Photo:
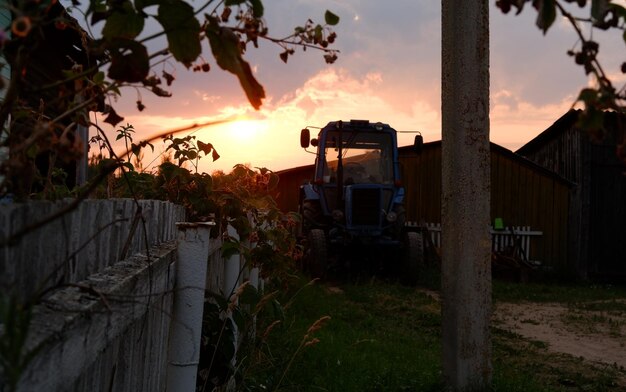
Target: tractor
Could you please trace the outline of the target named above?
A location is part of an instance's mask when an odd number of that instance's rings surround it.
[[[424,261],[424,250],[423,233],[419,228],[409,228],[405,226],[404,190],[401,180],[400,166],[398,160],[397,131],[386,124],[364,120],[331,121],[320,130],[316,138],[311,139],[310,126],[301,130],[301,147],[308,151],[309,146],[316,147],[315,156],[315,171],[313,179],[301,186],[299,207],[302,218],[301,235],[304,245],[304,267],[315,277],[323,277],[327,269],[330,256],[346,254],[351,249],[374,248],[396,256],[391,258],[401,264],[392,267],[410,282],[417,278],[419,265]],[[423,143],[422,135],[418,134],[415,139],[413,148],[419,151]],[[397,251],[390,253],[386,249]]]

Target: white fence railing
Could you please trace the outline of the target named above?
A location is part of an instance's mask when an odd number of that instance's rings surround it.
[[[543,231],[531,230],[530,226],[515,226],[511,227],[506,227],[501,230],[490,229],[492,237],[492,251],[501,252],[515,246],[517,242],[526,260],[530,260],[531,252],[531,245],[532,239],[543,235]],[[430,235],[430,239],[435,247],[441,248],[441,223],[426,223],[425,225]],[[417,223],[409,222],[406,226],[418,226]]]
[[[206,264],[205,286],[178,281],[182,257],[177,252],[180,248],[181,232],[190,228],[175,227],[175,222],[185,219],[182,207],[156,201],[141,201],[141,214],[147,223],[131,230],[138,212],[135,205],[129,200],[95,200],[86,202],[73,212],[28,234],[18,244],[0,248],[0,288],[0,296],[15,295],[19,298],[31,298],[33,286],[59,268],[64,279],[50,279],[54,287],[35,305],[24,352],[38,351],[31,361],[21,372],[17,390],[84,391],[164,391],[168,382],[183,385],[176,375],[183,365],[189,374],[194,374],[197,357],[187,360],[180,356],[179,344],[167,345],[177,328],[184,338],[189,337],[192,329],[186,320],[176,314],[176,298],[187,293],[203,293],[205,289],[227,295],[245,279],[259,287],[258,270],[248,271],[243,257],[224,259],[221,253],[222,237],[213,238],[206,242],[208,260],[193,260]],[[48,215],[69,202],[58,203],[37,202],[32,205],[6,205],[0,207],[0,238],[5,238],[29,223]],[[190,351],[197,355],[201,336],[193,332],[194,347]],[[0,391],[9,389],[0,367]],[[195,385],[195,381],[185,376],[186,382]],[[0,319],[0,333],[6,327]],[[52,264],[43,269],[42,262]]]

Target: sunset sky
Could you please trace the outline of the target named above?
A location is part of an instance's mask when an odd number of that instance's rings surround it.
[[[268,95],[260,111],[253,111],[235,77],[220,70],[215,63],[206,44],[202,55],[212,66],[210,73],[195,73],[169,63],[163,67],[176,75],[172,98],[157,98],[147,91],[141,92],[146,109],[139,113],[135,107],[137,92],[133,89],[123,90],[123,98],[114,105],[119,114],[135,127],[139,138],[197,122],[238,116],[247,120],[199,130],[194,133],[201,141],[213,143],[222,157],[215,163],[206,158],[201,165],[201,171],[228,170],[238,162],[276,170],[313,163],[313,157],[299,147],[299,130],[307,125],[322,126],[333,120],[365,119],[387,123],[399,131],[420,130],[426,141],[440,140],[441,136],[440,97],[441,3],[433,0],[399,0],[388,2],[369,0],[265,0],[265,18],[273,37],[287,36],[295,26],[304,24],[307,18],[322,22],[325,9],[329,9],[342,19],[335,29],[338,37],[335,47],[341,51],[335,65],[326,65],[321,52],[297,50],[286,65],[279,59],[280,47],[262,41],[259,49],[250,48],[245,56]],[[503,15],[491,1],[491,140],[513,151],[545,129],[570,108],[579,90],[588,83],[583,70],[565,53],[577,44],[573,30],[563,21],[557,22],[545,36],[533,25],[537,13],[528,5],[521,15]],[[606,72],[622,83],[624,78],[619,71],[624,52],[624,43],[616,32],[609,34],[597,31],[593,35],[600,43],[600,53]],[[413,135],[401,135],[400,145],[409,144]],[[112,135],[114,128],[99,119],[101,125]],[[157,152],[164,150],[161,142],[154,144]]]

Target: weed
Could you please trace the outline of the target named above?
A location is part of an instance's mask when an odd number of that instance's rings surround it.
[[[441,320],[439,303],[417,289],[375,279],[363,279],[356,282],[339,283],[340,289],[329,290],[322,285],[310,287],[302,291],[286,316],[285,321],[291,327],[279,330],[272,338],[272,345],[291,352],[299,346],[301,340],[292,336],[302,336],[310,324],[321,314],[329,314],[332,318],[324,329],[319,331],[320,342],[303,352],[293,362],[279,390],[293,391],[443,391],[441,375]],[[529,341],[514,333],[493,328],[493,391],[532,392],[565,391],[615,391],[624,387],[624,371],[613,367],[590,364],[572,356],[552,353],[544,342]],[[558,287],[544,291],[543,298],[558,295]],[[526,288],[513,288],[521,294]]]

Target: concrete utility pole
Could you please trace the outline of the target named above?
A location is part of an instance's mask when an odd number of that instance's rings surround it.
[[[489,133],[489,22],[488,1],[442,0],[442,237],[442,269],[443,367],[445,380],[449,388],[456,391],[471,390],[486,390],[491,382],[491,349],[489,327],[491,312],[491,239],[489,228],[490,218],[490,156]]]

